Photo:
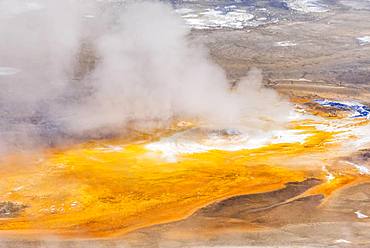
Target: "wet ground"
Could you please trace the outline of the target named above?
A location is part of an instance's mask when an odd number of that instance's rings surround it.
[[[38,237],[25,240],[21,236],[14,240],[5,235],[0,247],[210,247],[370,247],[370,181],[367,175],[370,162],[368,143],[365,138],[358,146],[328,157],[328,162],[333,170],[322,169],[322,164],[316,166],[323,175],[317,175],[312,171],[302,176],[281,179],[267,173],[261,177],[277,179],[279,186],[257,192],[243,194],[243,185],[247,185],[248,180],[237,185],[240,188],[228,197],[215,197],[199,204],[180,218],[174,218],[165,223],[138,228],[113,239],[67,241],[53,236],[47,237],[48,241],[38,241]],[[369,105],[370,58],[370,43],[367,38],[370,34],[370,5],[368,1],[320,1],[319,7],[297,5],[297,1],[245,1],[239,8],[243,9],[242,17],[233,15],[237,21],[241,18],[247,21],[228,27],[215,26],[204,28],[204,21],[201,29],[194,29],[191,38],[207,45],[211,51],[212,58],[220,64],[227,72],[231,82],[236,82],[252,67],[262,68],[265,78],[265,85],[272,87],[295,102],[307,107],[311,113],[333,119],[341,117],[341,111],[348,111],[332,106],[321,106],[312,102],[316,99],[326,99],[338,101],[355,101]],[[27,210],[28,205],[20,205],[5,201],[0,204],[0,219],[15,217]],[[194,3],[174,3],[179,9],[192,8],[194,13],[204,9],[215,9],[219,4],[215,2],[194,7]],[[155,219],[159,212],[154,209],[145,213],[145,218]],[[308,169],[312,157],[321,156],[310,152],[306,156]],[[229,183],[228,176],[234,172],[224,171],[224,177],[220,181]],[[108,204],[119,200],[119,196],[103,200]],[[335,177],[341,179],[344,174],[343,180],[333,181],[337,186],[326,183]],[[73,182],[80,179],[71,173],[67,175]],[[38,220],[45,226],[54,224],[48,220]],[[292,159],[288,164],[295,165],[301,161]],[[196,18],[189,10],[187,19]],[[158,210],[166,209],[166,205],[158,205]],[[355,174],[348,167],[357,169]],[[120,185],[118,176],[115,185]],[[98,192],[104,197],[106,192]],[[200,181],[199,187],[206,182]],[[57,172],[52,178],[58,178]],[[26,191],[26,196],[33,200]],[[129,211],[123,208],[121,212]],[[225,10],[224,4],[220,9]]]

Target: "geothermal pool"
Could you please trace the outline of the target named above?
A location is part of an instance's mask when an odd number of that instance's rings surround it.
[[[291,115],[289,125],[283,128],[247,135],[235,129],[213,130],[185,120],[175,121],[170,129],[146,133],[138,133],[130,137],[87,142],[62,149],[50,149],[34,154],[12,154],[2,159],[0,169],[0,202],[12,204],[13,212],[3,207],[0,220],[0,227],[2,235],[27,235],[34,236],[50,234],[72,238],[82,238],[117,236],[145,227],[185,219],[201,208],[211,204],[234,196],[274,191],[283,188],[288,182],[301,182],[312,178],[320,180],[319,184],[299,195],[295,199],[319,193],[325,197],[323,203],[337,190],[348,185],[370,180],[370,170],[362,164],[352,160],[350,155],[369,142],[370,127],[368,117],[370,108],[357,102],[344,102],[333,100],[297,98],[292,100],[296,109]]]

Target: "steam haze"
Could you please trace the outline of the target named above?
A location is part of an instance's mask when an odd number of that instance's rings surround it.
[[[211,60],[206,49],[200,44],[195,44],[188,39],[190,31],[181,18],[175,14],[171,7],[163,3],[146,1],[117,6],[102,2],[69,0],[65,1],[46,0],[40,1],[0,0],[0,141],[0,151],[6,151],[59,143],[61,138],[69,140],[78,137],[99,137],[99,134],[118,134],[124,132],[127,125],[134,123],[138,129],[147,129],[159,125],[165,126],[175,117],[182,119],[195,119],[212,126],[220,128],[242,128],[248,131],[267,128],[271,125],[284,124],[291,107],[273,91],[262,87],[262,76],[258,70],[252,70],[245,79],[240,80],[237,88],[232,90],[223,70]],[[86,58],[93,61],[87,66]]]

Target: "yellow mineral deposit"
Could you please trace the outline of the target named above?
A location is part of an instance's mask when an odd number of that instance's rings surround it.
[[[237,195],[271,191],[282,188],[289,182],[303,181],[308,178],[317,178],[323,182],[304,194],[322,194],[328,198],[334,190],[367,177],[348,165],[345,170],[333,162],[341,151],[342,143],[352,139],[351,135],[344,135],[346,131],[325,130],[317,126],[326,125],[331,121],[321,117],[317,120],[303,119],[292,121],[289,127],[305,137],[302,141],[285,141],[266,144],[259,147],[231,150],[214,149],[174,154],[175,160],[166,158],[163,151],[149,149],[150,145],[183,130],[157,133],[127,140],[120,139],[96,141],[73,146],[63,150],[48,150],[41,154],[10,157],[2,160],[0,176],[0,201],[8,201],[20,203],[27,206],[18,217],[0,219],[0,228],[4,234],[39,235],[53,234],[71,237],[102,237],[120,235],[139,228],[186,218],[198,209],[216,201]],[[351,120],[353,126],[364,125],[364,120]],[[193,128],[187,125],[178,125],[182,128]],[[342,126],[349,126],[344,120]],[[343,119],[337,118],[338,123]]]

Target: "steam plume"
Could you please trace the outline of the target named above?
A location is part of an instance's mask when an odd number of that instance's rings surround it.
[[[123,132],[128,124],[134,122],[139,128],[150,128],[153,123],[167,124],[173,117],[199,119],[208,124],[219,127],[243,127],[251,130],[260,129],[268,123],[283,123],[290,108],[288,103],[282,101],[275,92],[262,87],[261,73],[256,70],[251,71],[246,78],[241,80],[237,89],[231,90],[223,70],[210,60],[207,50],[201,45],[190,42],[188,38],[190,31],[168,5],[153,1],[131,3],[124,6],[99,1],[67,0],[63,1],[47,0],[0,0],[0,86],[0,150],[6,151],[10,149],[57,143],[61,137],[68,138],[89,136],[102,133],[106,134]],[[270,120],[263,119],[260,115],[268,116]]]

